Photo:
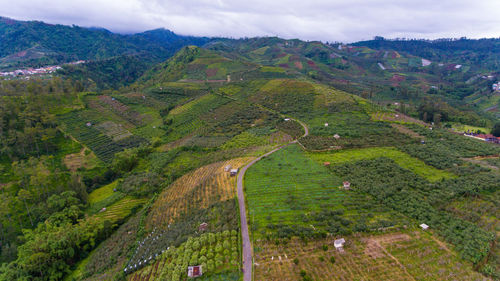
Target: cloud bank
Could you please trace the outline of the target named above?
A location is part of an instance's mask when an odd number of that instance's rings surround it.
[[[134,33],[162,27],[185,35],[234,37],[275,36],[308,40],[352,42],[371,38],[376,35],[392,38],[445,38],[466,36],[471,38],[500,37],[500,1],[496,0],[471,1],[467,0],[341,0],[312,0],[308,1],[274,0],[174,0],[45,0],[0,0],[0,15],[22,20],[41,20],[49,23],[72,24],[90,27],[103,27],[114,32],[125,33]]]

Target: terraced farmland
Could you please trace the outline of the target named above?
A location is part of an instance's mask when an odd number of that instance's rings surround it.
[[[338,152],[318,153],[311,153],[308,155],[319,163],[330,162],[330,164],[334,166],[342,163],[359,161],[365,159],[373,159],[381,157],[386,157],[395,161],[399,166],[425,178],[431,181],[437,181],[443,179],[447,179],[455,176],[451,173],[444,170],[440,170],[426,164],[422,161],[392,147],[376,147],[374,148],[368,148],[344,150]]]
[[[245,177],[245,189],[250,223],[254,232],[254,236],[258,238],[284,238],[292,236],[302,236],[309,237],[325,235],[329,233],[346,233],[353,229],[357,230],[371,228],[400,225],[404,218],[388,209],[374,202],[372,198],[362,193],[340,189],[342,180],[330,173],[327,168],[308,158],[298,145],[291,145],[261,160],[249,169]]]
[[[141,198],[140,199],[129,196],[123,198],[115,203],[109,206],[104,210],[94,215],[93,218],[103,221],[108,220],[113,223],[119,222],[131,214],[132,210],[137,207],[145,203],[149,199]]]
[[[109,162],[113,159],[114,154],[128,148],[133,148],[147,141],[141,137],[133,135],[114,141],[112,137],[108,136],[94,127],[96,121],[85,118],[85,115],[81,112],[73,112],[66,115],[61,118],[65,126],[65,131],[69,133],[79,141],[88,147],[104,162]],[[87,123],[91,123],[88,126]]]
[[[234,198],[235,194],[235,177],[231,177],[227,171],[224,171],[225,167],[229,165],[233,168],[237,168],[252,159],[250,158],[239,158],[235,159],[216,163],[205,166],[185,175],[177,180],[163,192],[155,202],[149,215],[146,224],[148,229],[152,229],[158,227],[171,223],[179,216],[190,209],[199,208],[205,208],[214,202],[223,201]]]
[[[474,271],[471,265],[463,262],[441,242],[437,240],[428,234],[419,232],[407,232],[368,236],[347,236],[343,254],[336,250],[333,244],[334,238],[330,238],[310,241],[307,244],[295,238],[285,245],[277,245],[273,243],[263,243],[256,250],[255,280],[278,281],[299,280],[304,273],[311,280],[335,280],[341,281],[362,280],[366,281],[393,280],[407,281],[424,280],[475,280],[489,280],[478,273]]]

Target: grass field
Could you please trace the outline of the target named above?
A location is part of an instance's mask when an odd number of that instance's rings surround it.
[[[107,220],[113,223],[116,223],[124,219],[131,214],[133,209],[145,203],[149,199],[142,198],[140,199],[134,198],[130,196],[126,196],[113,204],[107,207],[106,206],[106,210],[99,212],[92,217],[102,221]]]
[[[476,132],[479,130],[486,134],[490,134],[491,133],[491,129],[490,128],[480,127],[468,125],[457,123],[451,123],[452,128],[457,132],[468,132],[466,131]]]
[[[333,165],[341,164],[347,162],[354,162],[366,159],[373,159],[381,157],[386,157],[392,159],[401,167],[409,170],[431,181],[435,181],[455,177],[452,173],[442,170],[437,169],[431,166],[427,165],[422,161],[396,149],[391,147],[376,147],[372,148],[353,149],[336,152],[320,153],[310,153],[309,156],[320,163],[329,162]]]
[[[89,194],[88,200],[90,204],[95,204],[101,201],[106,199],[112,195],[113,194],[118,182],[116,181],[115,181],[107,185],[101,187],[93,191]]]
[[[406,280],[410,281],[421,280],[488,280],[473,270],[471,265],[460,261],[456,255],[441,242],[433,238],[430,234],[419,232],[406,232],[367,236],[347,236],[343,254],[337,251],[333,247],[333,238],[310,241],[306,244],[298,239],[292,239],[287,245],[277,245],[273,243],[265,242],[255,250],[255,275],[254,280],[278,281],[295,280],[307,280],[300,275],[302,270],[310,280],[366,281],[395,280]]]

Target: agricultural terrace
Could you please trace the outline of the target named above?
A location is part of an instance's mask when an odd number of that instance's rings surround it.
[[[307,157],[298,145],[290,145],[259,161],[248,170],[245,177],[245,188],[250,224],[256,238],[288,238],[294,236],[309,238],[325,235],[329,233],[349,233],[353,231],[365,231],[374,228],[402,225],[405,218],[376,203],[367,195],[359,192],[340,189],[342,180],[330,173],[327,168]]]
[[[371,119],[374,121],[380,121],[397,123],[404,124],[410,124],[410,123],[424,126],[428,126],[429,125],[422,121],[405,115],[400,113],[386,112],[377,112],[371,114]]]
[[[199,117],[216,108],[230,101],[230,99],[211,94],[207,94],[197,99],[175,108],[171,110],[168,116],[172,121],[173,130],[166,140],[173,141],[194,132],[198,129],[202,128],[204,124]]]
[[[80,142],[92,150],[98,158],[107,163],[111,162],[114,156],[114,154],[128,148],[136,147],[148,141],[140,136],[130,135],[124,136],[122,131],[117,135],[115,126],[111,127],[108,126],[112,133],[107,133],[106,130],[107,125],[101,126],[99,127],[94,125],[106,122],[106,120],[96,112],[92,112],[90,109],[85,111],[76,111],[68,113],[61,117],[62,122],[64,123],[63,130],[71,135]],[[113,136],[123,136],[123,138],[119,137],[114,141]],[[106,124],[115,124],[107,122]]]
[[[226,231],[214,233],[205,233],[198,237],[191,237],[177,248],[172,247],[165,251],[154,259],[147,259],[147,266],[131,274],[127,278],[128,281],[170,280],[174,281],[186,280],[187,276],[187,266],[202,265],[203,275],[211,275],[223,272],[234,272],[228,276],[238,276],[240,257],[238,231]],[[129,265],[128,270],[132,270],[133,266]]]
[[[480,274],[474,271],[471,264],[461,261],[456,254],[449,250],[446,245],[429,234],[418,231],[414,232],[395,233],[369,236],[350,236],[344,237],[346,241],[343,254],[335,249],[333,243],[334,237],[312,241],[305,243],[298,239],[292,239],[286,244],[264,243],[255,249],[255,280],[278,280],[282,281],[291,280],[335,280],[342,281],[359,280],[372,281],[387,280],[406,280],[410,281],[421,280],[488,280]]]
[[[133,211],[134,209],[138,208],[145,203],[149,199],[143,198],[138,199],[130,196],[126,196],[109,206],[92,217],[102,221],[107,220],[113,223],[117,223],[129,216]]]
[[[117,186],[118,181],[114,181],[114,182],[96,189],[89,194],[88,201],[91,204],[95,204],[104,200],[111,196],[114,192],[114,190]]]
[[[229,165],[233,168],[239,168],[252,159],[250,158],[238,158],[222,162],[214,163],[200,168],[183,176],[177,180],[169,187],[163,191],[155,202],[149,215],[146,224],[148,229],[150,229],[171,223],[178,217],[191,209],[205,208],[214,203],[220,201],[225,201],[234,198],[236,193],[235,189],[236,183],[236,177],[231,177],[229,172],[225,171],[225,167]]]
[[[84,148],[79,152],[65,155],[63,160],[64,164],[70,171],[75,172],[80,168],[91,169],[97,166],[100,162],[93,152],[87,149]]]
[[[446,179],[454,177],[454,175],[448,171],[440,170],[426,164],[422,161],[392,147],[375,147],[369,148],[344,150],[336,152],[318,153],[309,153],[309,156],[321,164],[328,161],[332,166],[348,162],[355,162],[366,159],[373,159],[381,157],[386,157],[395,161],[399,166],[425,178],[431,181],[437,181],[442,179]]]

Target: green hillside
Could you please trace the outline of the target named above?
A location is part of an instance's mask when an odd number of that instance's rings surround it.
[[[113,35],[108,38],[105,31],[60,26],[50,27],[41,24],[1,21],[27,31],[36,27],[63,29],[66,38],[90,31],[100,39],[106,59],[64,69],[53,77],[0,80],[0,189],[3,202],[0,206],[0,280],[187,280],[187,266],[203,266],[202,280],[241,280],[245,263],[240,208],[246,208],[252,254],[254,280],[418,280],[492,280],[500,275],[498,196],[500,145],[456,134],[460,128],[490,128],[498,120],[481,109],[494,103],[473,92],[487,85],[464,82],[470,72],[487,69],[487,65],[438,74],[430,69],[436,65],[422,66],[422,53],[411,54],[409,49],[381,49],[375,46],[351,46],[275,38],[215,39],[203,47],[192,46],[185,37],[178,52],[159,64],[149,67],[155,59],[141,55],[122,56],[123,52],[155,49],[155,43],[176,40],[176,35],[161,29],[132,36]],[[238,197],[237,180],[230,170],[240,170],[256,158],[243,177],[243,197]],[[29,31],[24,40],[12,41],[8,50],[33,48]],[[335,249],[334,239],[345,238],[343,253]],[[478,110],[467,107],[471,100],[482,106]],[[105,40],[127,41],[119,47]],[[70,46],[52,51],[73,52]],[[90,56],[84,44],[79,51]],[[435,92],[428,91],[433,84],[439,85]],[[423,222],[430,227],[425,231],[419,227]]]

